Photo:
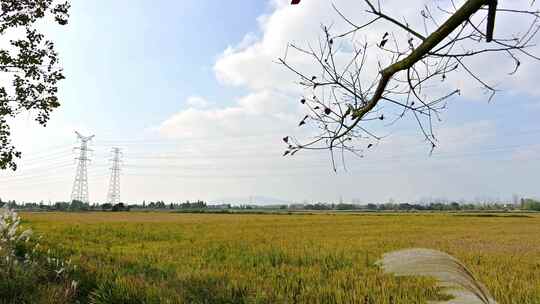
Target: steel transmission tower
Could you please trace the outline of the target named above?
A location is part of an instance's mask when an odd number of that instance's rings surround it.
[[[113,155],[112,162],[111,173],[107,198],[107,202],[113,205],[120,203],[120,161],[121,153],[119,148],[113,148],[112,151]]]
[[[75,175],[75,179],[73,185],[71,197],[71,201],[75,200],[80,201],[84,203],[89,203],[88,183],[87,170],[87,163],[90,159],[88,157],[88,152],[91,151],[88,147],[88,142],[95,136],[82,136],[79,132],[75,131],[81,143],[80,147],[74,148],[80,150],[79,157],[75,159],[78,160],[77,170]]]

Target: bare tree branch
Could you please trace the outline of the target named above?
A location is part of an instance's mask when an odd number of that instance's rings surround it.
[[[515,74],[521,64],[519,54],[536,60],[540,60],[530,49],[533,45],[532,41],[540,29],[540,11],[531,9],[498,8],[496,0],[466,0],[459,9],[451,2],[453,9],[438,8],[438,12],[448,18],[442,23],[427,5],[420,11],[426,35],[422,35],[407,22],[383,12],[380,3],[375,4],[370,0],[364,0],[367,14],[374,17],[362,24],[357,24],[334,6],[335,11],[351,29],[340,34],[333,35],[328,27],[323,27],[323,37],[317,50],[310,46],[304,48],[297,45],[289,45],[288,52],[294,50],[299,54],[311,58],[320,71],[318,75],[310,75],[303,72],[285,57],[279,59],[279,63],[296,75],[307,94],[300,100],[310,112],[300,121],[301,128],[308,124],[317,127],[321,132],[305,144],[293,137],[288,137],[286,155],[293,155],[300,150],[329,150],[332,158],[336,149],[343,154],[346,150],[358,156],[381,139],[373,130],[377,123],[395,115],[389,126],[410,113],[432,150],[437,141],[433,131],[433,114],[439,120],[439,113],[445,109],[448,99],[461,93],[458,87],[440,95],[434,88],[447,89],[439,84],[445,81],[449,74],[460,71],[468,75],[489,93],[490,101],[497,91],[495,87],[482,79],[468,64],[465,59],[493,53],[506,54],[514,63],[514,69],[508,74]],[[519,35],[505,36],[501,33],[495,33],[495,15],[500,13],[521,15],[524,23],[530,22],[526,31]],[[368,30],[377,22],[386,22],[398,32],[385,32],[377,44],[365,42],[359,43],[354,39],[357,33]],[[374,48],[380,53],[386,54],[384,58],[377,56],[377,73],[368,72],[368,53]],[[352,47],[352,51],[343,52],[335,45],[344,39],[344,43]],[[398,113],[389,116],[387,111],[399,109]],[[485,47],[482,41],[491,42],[495,46]],[[342,60],[345,54],[351,55],[350,59]],[[485,24],[486,32],[480,30]]]

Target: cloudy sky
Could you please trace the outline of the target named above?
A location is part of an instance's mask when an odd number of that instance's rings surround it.
[[[303,93],[295,83],[298,79],[275,61],[283,55],[289,42],[301,45],[316,43],[321,35],[321,24],[331,24],[336,32],[348,28],[326,0],[305,0],[298,6],[289,6],[286,0],[230,1],[198,0],[167,1],[121,0],[116,1],[98,0],[94,1],[73,1],[69,26],[61,28],[45,25],[44,30],[56,43],[67,78],[60,87],[62,107],[55,112],[47,128],[38,127],[29,115],[21,115],[13,125],[14,140],[24,155],[16,172],[0,172],[0,198],[30,201],[69,200],[76,167],[75,130],[88,135],[95,134],[89,167],[90,200],[102,202],[106,199],[112,146],[123,148],[122,201],[137,203],[147,200],[178,201],[200,199],[215,201],[262,196],[297,202],[352,200],[359,202],[411,201],[431,197],[455,199],[510,198],[514,193],[524,196],[540,196],[538,177],[540,170],[540,92],[537,81],[540,64],[521,58],[523,67],[511,78],[512,62],[505,57],[484,57],[468,62],[480,75],[501,90],[490,103],[477,83],[458,72],[449,82],[462,90],[462,95],[451,99],[448,107],[434,127],[440,144],[432,155],[412,117],[407,117],[393,126],[377,128],[384,138],[362,157],[346,156],[346,167],[333,171],[328,153],[306,151],[289,158],[281,157],[285,147],[281,139],[285,135],[306,135],[296,126],[305,112],[298,101]],[[388,12],[415,24],[425,3],[433,5],[433,1],[405,1],[383,1]],[[335,0],[335,4],[353,20],[362,22],[364,8],[359,0]],[[385,31],[400,32],[382,23],[363,33],[359,39],[370,41]],[[513,31],[519,19],[501,16],[497,21],[497,33]],[[292,61],[309,70],[310,63],[299,57],[292,57]],[[378,58],[370,57],[368,64],[376,65]],[[447,1],[435,1],[436,5],[445,6]],[[515,1],[523,6],[530,1]]]

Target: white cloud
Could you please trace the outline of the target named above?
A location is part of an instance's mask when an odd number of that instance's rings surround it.
[[[277,135],[282,134],[289,128],[298,117],[298,113],[294,111],[291,112],[290,100],[284,96],[273,93],[269,91],[263,90],[246,96],[239,99],[236,105],[227,107],[214,107],[206,109],[201,109],[197,107],[190,107],[175,114],[165,121],[158,127],[158,131],[163,135],[169,138],[190,138],[213,137],[220,138],[256,135],[259,134],[273,134]]]
[[[204,98],[199,96],[191,96],[187,98],[186,103],[188,105],[191,107],[196,108],[206,108],[212,104]]]
[[[333,33],[342,33],[350,28],[335,12],[330,1],[303,1],[300,6],[290,6],[288,0],[271,0],[274,9],[271,13],[258,18],[260,33],[249,32],[237,45],[227,47],[218,58],[214,66],[215,77],[222,84],[247,88],[250,92],[231,105],[220,107],[218,103],[199,108],[198,102],[187,102],[190,107],[171,116],[158,127],[159,133],[168,138],[182,139],[213,138],[210,142],[198,142],[194,147],[202,155],[209,149],[226,155],[236,150],[249,151],[245,157],[234,161],[214,163],[227,167],[227,172],[257,172],[257,168],[266,168],[274,175],[278,167],[291,166],[287,172],[299,172],[298,179],[292,175],[273,185],[271,177],[260,176],[257,180],[246,183],[230,184],[223,195],[262,194],[295,198],[302,197],[328,199],[336,196],[336,190],[326,191],[332,185],[344,190],[346,195],[353,196],[363,193],[363,198],[369,201],[380,199],[388,188],[398,198],[414,199],[418,194],[451,195],[456,192],[466,196],[493,191],[487,185],[463,180],[468,186],[456,180],[469,167],[481,168],[484,164],[480,161],[461,157],[447,159],[448,155],[460,155],[494,140],[496,132],[494,123],[487,121],[473,121],[462,126],[440,125],[434,130],[439,141],[433,157],[429,158],[429,148],[419,131],[391,136],[369,151],[365,160],[349,158],[349,171],[328,177],[330,160],[328,154],[312,153],[300,153],[291,164],[277,155],[284,145],[278,139],[294,130],[303,113],[296,99],[303,93],[295,82],[298,78],[275,61],[286,54],[288,62],[304,72],[316,75],[317,71],[311,59],[287,50],[287,43],[293,43],[300,46],[316,45],[321,35],[321,24],[332,25]],[[512,61],[495,56],[474,58],[470,63],[474,70],[488,81],[499,81],[500,87],[517,93],[522,92],[531,93],[537,90],[533,80],[534,70],[527,66],[522,70],[519,78],[500,78],[512,69]],[[420,11],[426,4],[434,4],[431,0],[399,1],[385,1],[384,11],[406,20],[413,27],[423,29]],[[445,89],[454,89],[457,85],[468,99],[485,99],[478,84],[462,73],[457,73],[448,79]],[[362,0],[338,0],[334,5],[357,23],[365,22],[369,16],[356,14],[365,10]],[[398,32],[398,28],[379,21],[369,30],[356,37],[359,42],[377,43],[384,31]],[[368,66],[364,74],[367,81],[376,75],[381,54],[374,50],[368,60]],[[338,54],[338,60],[342,65],[350,56],[351,44],[343,43]],[[498,33],[512,29],[515,18],[502,18],[497,25]],[[433,179],[438,181],[426,194],[425,182]],[[479,180],[484,179],[487,171],[478,169],[474,174]],[[497,73],[492,69],[494,59],[497,63]],[[303,169],[293,170],[298,164],[304,165]],[[439,170],[449,173],[441,177]],[[231,138],[243,138],[232,143]],[[267,156],[270,151],[276,156]]]
[[[288,1],[273,1],[275,9],[272,13],[259,18],[259,23],[262,34],[258,40],[252,33],[248,34],[238,46],[229,46],[219,58],[214,66],[217,78],[224,84],[248,87],[255,90],[270,88],[284,90],[292,90],[297,89],[293,82],[298,80],[295,75],[276,63],[277,59],[285,55],[287,43],[292,43],[304,47],[311,45],[316,49],[322,33],[321,25],[332,25],[332,33],[343,33],[351,27],[340,18],[331,6],[332,1],[308,1],[299,6],[288,5]],[[519,55],[522,65],[517,75],[507,75],[514,69],[514,61],[505,54],[497,53],[488,53],[471,57],[464,60],[475,74],[487,83],[501,90],[509,90],[515,93],[521,92],[539,94],[535,79],[536,68],[535,63],[522,54]],[[433,1],[417,0],[415,1],[386,1],[383,8],[386,13],[407,21],[410,26],[423,32],[422,18],[419,11],[427,4],[440,21],[447,17],[434,7]],[[481,84],[475,80],[462,68],[459,72],[451,74],[445,84],[438,85],[440,93],[441,86],[446,91],[460,88],[465,98],[471,99],[486,100],[486,96]],[[497,36],[507,37],[516,32],[525,32],[529,24],[522,21],[523,17],[517,14],[500,14],[497,19]],[[355,37],[358,42],[368,41],[370,45],[376,44],[384,31],[389,31],[401,37],[402,33],[396,27],[381,21],[362,31]],[[365,11],[362,1],[343,0],[335,2],[336,7],[354,22],[362,23],[371,18],[368,14],[351,13]],[[288,53],[288,62],[307,74],[316,73],[313,62],[306,55],[296,56],[290,49]],[[367,68],[363,75],[367,80],[371,80],[377,73],[378,61],[389,57],[372,48],[368,50],[370,55]],[[351,57],[345,41],[337,57],[344,62]],[[539,48],[527,49],[533,53]],[[451,5],[448,3],[436,3],[440,5]]]

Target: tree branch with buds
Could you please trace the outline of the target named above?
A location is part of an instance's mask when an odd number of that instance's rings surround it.
[[[482,78],[466,63],[465,58],[493,53],[506,54],[514,63],[513,75],[521,65],[520,57],[524,56],[536,60],[540,59],[529,51],[532,41],[540,29],[540,14],[538,10],[527,9],[517,10],[501,8],[495,0],[467,0],[459,8],[454,6],[452,11],[439,8],[439,12],[447,16],[446,21],[439,25],[432,12],[426,7],[420,12],[424,22],[425,35],[407,23],[385,13],[378,2],[377,6],[370,0],[364,0],[367,14],[373,17],[363,24],[356,24],[335,7],[338,14],[351,29],[341,34],[333,34],[331,28],[323,27],[323,36],[317,48],[310,47],[304,48],[294,44],[289,45],[287,54],[292,50],[303,56],[309,57],[320,70],[320,75],[314,76],[303,72],[289,62],[287,55],[279,59],[279,63],[298,77],[300,85],[307,94],[300,101],[307,109],[307,113],[300,122],[298,126],[313,125],[320,131],[312,138],[304,142],[290,136],[282,138],[287,145],[285,155],[293,155],[301,150],[330,150],[333,162],[335,150],[346,151],[362,156],[365,149],[371,148],[381,137],[369,128],[374,126],[374,122],[385,120],[388,109],[397,109],[398,113],[392,124],[409,114],[413,116],[432,152],[436,145],[436,137],[433,132],[433,122],[446,107],[448,99],[461,93],[458,88],[450,89],[441,94],[429,93],[432,87],[443,87],[436,82],[445,81],[449,74],[460,70],[479,84],[488,93],[490,101],[498,90]],[[502,14],[519,14],[528,25],[528,30],[520,35],[498,36],[495,30],[495,15]],[[384,22],[397,32],[385,32],[378,44],[358,43],[355,37],[378,22]],[[387,64],[377,63],[377,73],[370,73],[367,68],[368,54],[373,48],[384,54]],[[350,59],[343,61],[343,54],[336,45],[339,41],[353,47],[353,52],[346,52]],[[427,22],[436,26],[429,32]],[[370,143],[359,144],[363,139]],[[489,48],[482,41],[489,42]]]

